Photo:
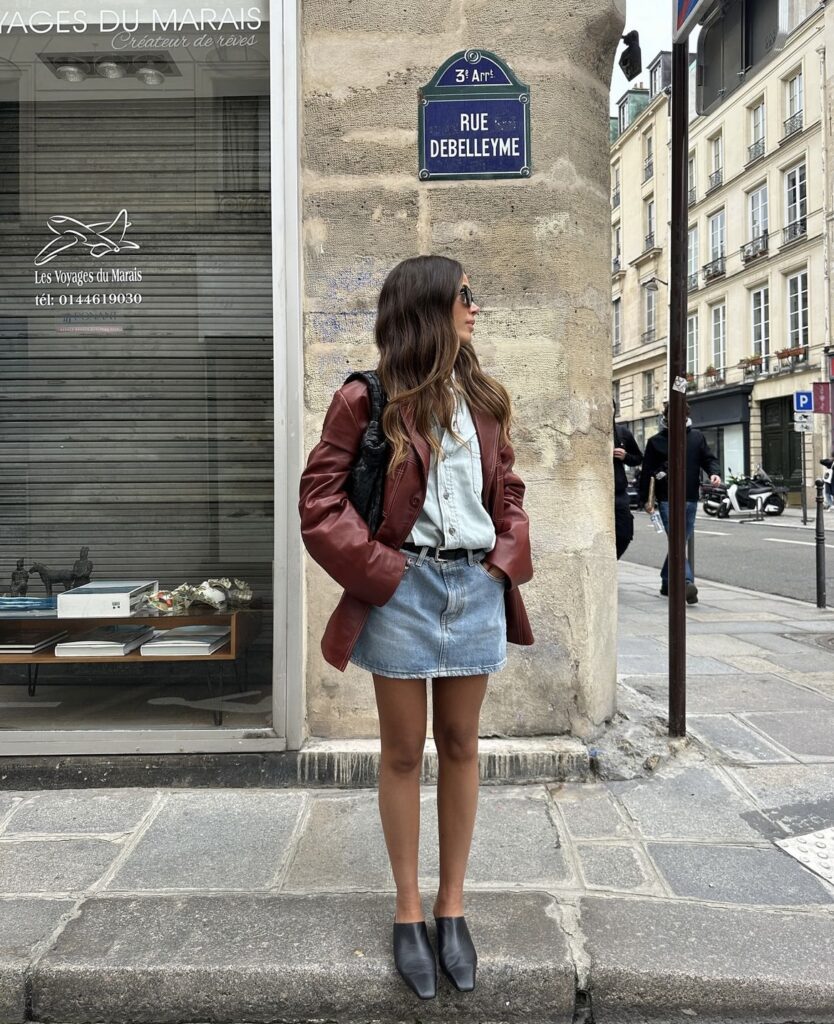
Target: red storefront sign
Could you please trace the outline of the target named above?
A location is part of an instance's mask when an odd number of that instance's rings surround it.
[[[828,382],[818,382],[813,384],[813,391],[814,413],[823,414],[830,414],[832,410],[831,397],[831,392],[832,384]]]

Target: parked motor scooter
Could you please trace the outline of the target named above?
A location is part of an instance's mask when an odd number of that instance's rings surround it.
[[[787,487],[775,484],[760,464],[752,477],[742,476],[734,478],[729,470],[727,485],[705,487],[702,492],[704,513],[726,519],[732,512],[756,512],[760,506],[765,515],[774,516],[782,515],[787,503]]]

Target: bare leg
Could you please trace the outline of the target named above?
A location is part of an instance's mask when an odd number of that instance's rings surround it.
[[[486,691],[487,675],[439,678],[432,683],[433,715],[433,731],[438,753],[438,778],[437,795],[440,855],[439,887],[434,906],[435,917],[454,917],[463,915],[463,888],[477,808],[479,784],[478,751],[478,731],[480,710]]]
[[[421,922],[424,918],[418,882],[418,861],[420,806],[420,777],[426,733],[427,701],[425,679],[394,679],[372,674],[380,723],[381,755],[379,775],[379,809],[389,858],[397,889],[396,923]]]

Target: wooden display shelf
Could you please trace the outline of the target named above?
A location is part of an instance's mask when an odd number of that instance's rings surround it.
[[[22,664],[28,666],[28,693],[34,697],[39,668],[43,665],[116,664],[204,663],[217,666],[220,676],[220,695],[222,699],[222,665],[231,662],[237,676],[238,660],[244,655],[260,629],[260,609],[238,608],[224,611],[208,609],[177,614],[145,614],[117,617],[61,617],[54,616],[31,618],[24,615],[0,618],[0,644],[13,639],[23,626],[30,632],[54,633],[63,628],[69,634],[59,642],[69,642],[99,626],[135,624],[152,626],[157,629],[168,629],[185,625],[230,625],[229,642],[210,655],[144,655],[137,649],[121,656],[55,656],[54,647],[29,654],[0,654],[0,664]],[[215,724],[222,725],[222,708],[214,713]],[[212,697],[211,670],[207,674],[209,692]]]

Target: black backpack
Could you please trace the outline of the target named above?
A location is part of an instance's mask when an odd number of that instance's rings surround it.
[[[376,533],[381,521],[385,478],[390,454],[390,445],[382,430],[381,419],[387,399],[376,371],[354,371],[346,379],[345,383],[361,378],[369,388],[371,409],[369,423],[363,434],[358,456],[347,481],[345,489],[351,502],[368,525],[371,536]]]

